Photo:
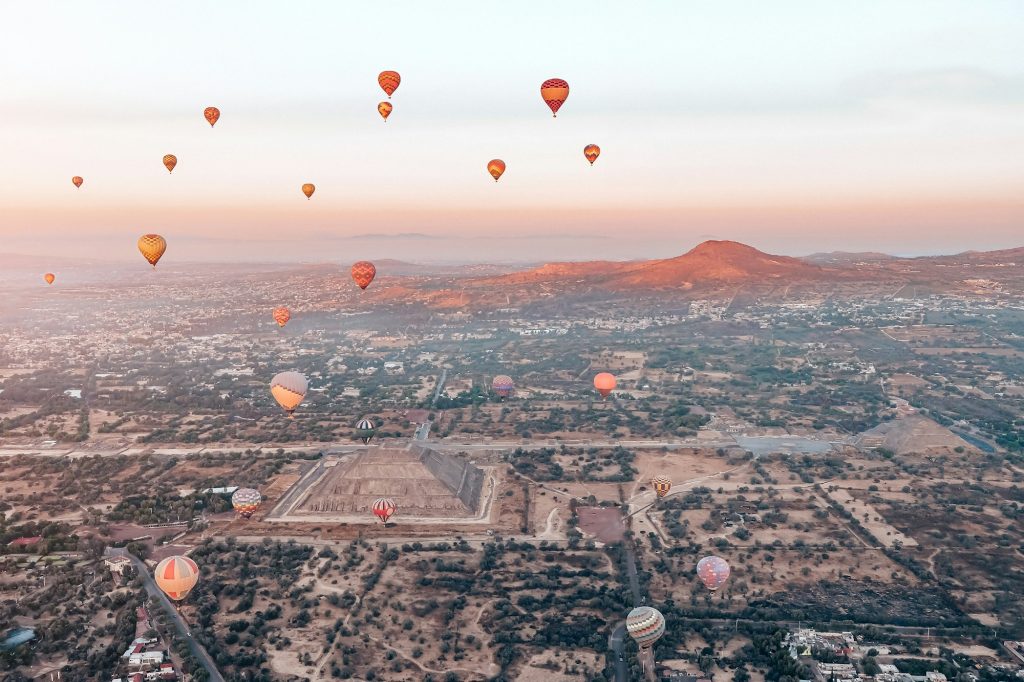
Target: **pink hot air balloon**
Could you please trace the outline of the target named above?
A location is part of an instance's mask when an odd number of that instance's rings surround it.
[[[696,569],[697,575],[709,591],[714,592],[723,586],[730,576],[731,570],[729,565],[723,558],[716,556],[708,556],[701,559],[698,563]]]

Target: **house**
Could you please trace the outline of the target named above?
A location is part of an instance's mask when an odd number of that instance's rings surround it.
[[[25,548],[32,547],[41,542],[43,538],[40,536],[36,536],[32,537],[23,537],[10,541],[7,546],[12,547]]]
[[[124,570],[132,564],[131,560],[127,557],[123,556],[112,556],[104,559],[104,563],[111,572],[123,576],[124,574]]]

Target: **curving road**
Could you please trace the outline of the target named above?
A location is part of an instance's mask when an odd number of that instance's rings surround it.
[[[212,682],[225,682],[213,660],[202,646],[191,635],[191,631],[177,610],[166,596],[156,585],[147,566],[141,560],[123,548],[117,548],[107,547],[104,552],[105,556],[123,556],[128,558],[132,561],[137,573],[142,579],[147,593],[153,598],[160,602],[166,614],[174,625],[183,641],[187,643],[192,654],[195,658],[207,671]]]

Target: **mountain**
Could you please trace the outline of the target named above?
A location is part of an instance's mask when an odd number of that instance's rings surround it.
[[[897,259],[897,257],[887,254],[879,252],[856,252],[835,251],[831,252],[821,252],[802,257],[801,260],[818,265],[850,265],[858,263],[871,263],[891,261]]]
[[[645,289],[686,288],[727,283],[819,280],[831,275],[821,267],[791,257],[770,255],[736,241],[705,241],[683,255],[667,259],[625,262],[599,261],[572,263],[550,263],[534,269],[481,281],[482,284],[498,286],[537,283],[582,283],[608,289]]]

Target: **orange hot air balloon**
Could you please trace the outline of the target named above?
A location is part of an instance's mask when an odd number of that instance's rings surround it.
[[[304,183],[301,188],[303,193],[309,200],[315,191],[315,185],[311,183]]]
[[[497,183],[498,179],[505,173],[506,165],[501,159],[493,159],[487,163],[487,169]]]
[[[599,156],[601,151],[599,146],[594,144],[588,144],[584,149],[584,155],[592,166]]]
[[[555,118],[558,111],[567,98],[569,93],[569,85],[565,80],[554,78],[543,82],[541,86],[541,96],[552,112]]]
[[[271,394],[291,419],[295,410],[302,402],[308,390],[308,380],[303,374],[292,371],[287,371],[275,375],[271,382]]]
[[[219,119],[220,115],[220,110],[216,107],[207,107],[204,111],[204,116],[206,120],[212,128],[216,124]]]
[[[176,155],[168,154],[163,157],[163,164],[167,169],[171,173],[177,165],[177,160]]]
[[[379,103],[377,108],[380,115],[381,115],[385,122],[393,110],[393,105],[389,102],[383,101]]]
[[[77,176],[73,176],[72,181],[73,185],[77,188],[80,188],[84,181],[84,179],[80,176],[75,175]]]
[[[46,283],[52,285],[55,280],[55,275],[52,273],[46,273],[44,276],[44,281],[45,279]]]
[[[596,375],[594,379],[594,386],[604,399],[613,391],[616,386],[616,380],[613,374],[605,372]]]
[[[166,241],[162,236],[155,234],[146,234],[139,238],[138,243],[138,249],[149,263],[155,268],[164,253],[166,249]]]
[[[360,261],[353,264],[351,271],[351,275],[353,279],[360,288],[364,290],[368,287],[375,277],[376,271],[375,266],[370,261]]]
[[[401,78],[398,72],[389,70],[387,71],[382,71],[378,77],[378,82],[380,86],[385,92],[389,98],[399,86],[401,81]]]
[[[281,306],[274,309],[272,314],[273,318],[278,324],[280,327],[284,327],[290,319],[291,316],[288,307]]]
[[[154,571],[154,579],[158,587],[170,598],[179,601],[185,599],[189,593],[198,581],[199,569],[195,562],[190,557],[178,555],[165,558],[159,563]]]

